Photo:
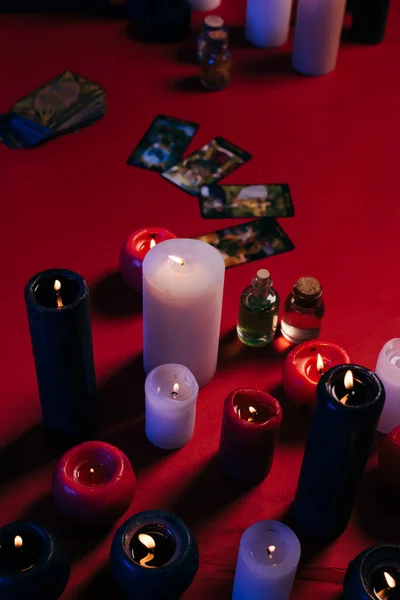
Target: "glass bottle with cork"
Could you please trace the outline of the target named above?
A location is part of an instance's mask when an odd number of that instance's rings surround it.
[[[206,44],[201,62],[201,70],[200,79],[203,86],[210,91],[216,91],[225,89],[229,85],[231,78],[232,59],[228,47],[228,37],[227,32],[222,29],[218,29],[209,32],[206,38]]]
[[[301,277],[295,284],[292,292],[287,298],[284,305],[284,311],[281,322],[281,330],[284,337],[292,343],[299,343],[317,338],[319,335],[325,310],[325,306],[322,296],[322,289],[318,280],[312,277]]]
[[[224,20],[220,17],[216,15],[208,15],[204,20],[203,24],[198,37],[197,58],[199,63],[201,63],[207,44],[207,40],[208,36],[211,31],[215,31],[222,30],[226,32],[226,29],[224,29]]]
[[[278,294],[274,288],[269,271],[264,269],[260,269],[252,280],[252,284],[246,287],[241,295],[239,309],[237,332],[239,339],[245,344],[249,346],[258,347],[265,346],[273,340],[277,328],[280,299]]]

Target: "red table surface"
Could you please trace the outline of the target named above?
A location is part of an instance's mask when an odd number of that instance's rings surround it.
[[[398,274],[399,172],[398,164],[399,116],[400,6],[393,3],[384,44],[366,47],[343,42],[336,71],[323,78],[307,78],[293,72],[290,65],[291,44],[274,51],[258,50],[245,43],[241,27],[232,28],[232,50],[235,62],[232,86],[222,93],[207,93],[199,89],[191,42],[169,45],[139,43],[128,38],[124,21],[58,17],[4,16],[0,19],[1,108],[4,112],[22,95],[66,69],[74,69],[105,86],[109,114],[97,125],[30,151],[0,149],[1,246],[2,396],[0,411],[1,474],[0,523],[31,517],[59,527],[69,542],[74,570],[62,599],[120,597],[106,564],[113,530],[101,536],[71,529],[56,515],[49,495],[54,456],[46,446],[39,427],[40,409],[23,296],[24,285],[31,275],[45,268],[62,267],[76,270],[88,280],[91,289],[94,353],[103,420],[101,437],[126,451],[138,475],[138,491],[127,516],[148,508],[172,509],[192,527],[199,542],[201,561],[197,577],[184,597],[190,600],[230,598],[239,541],[244,529],[259,519],[282,519],[294,498],[309,418],[291,407],[281,391],[281,367],[288,346],[281,337],[264,350],[246,348],[236,341],[235,330],[239,295],[259,267],[268,267],[283,299],[299,276],[312,274],[321,280],[327,307],[322,337],[345,347],[355,362],[373,369],[383,342],[397,335],[400,327]],[[200,391],[195,436],[185,448],[169,454],[155,449],[145,440],[143,416],[142,325],[140,300],[122,284],[117,272],[120,244],[132,230],[149,225],[165,227],[182,237],[192,237],[232,223],[201,219],[196,200],[155,174],[125,165],[125,160],[157,113],[190,119],[201,124],[190,151],[219,134],[251,152],[254,158],[223,183],[289,182],[297,216],[279,220],[297,247],[293,252],[226,271],[219,367],[214,380]],[[239,386],[254,386],[276,395],[283,405],[283,426],[272,471],[265,482],[248,492],[238,489],[221,475],[215,460],[225,396]],[[377,542],[400,541],[400,523],[396,500],[379,482],[375,454],[371,458],[351,522],[341,538],[315,556],[303,558],[292,595],[293,599],[338,599],[347,562],[363,549]],[[231,25],[243,23],[245,6],[238,0],[223,0],[221,11]]]

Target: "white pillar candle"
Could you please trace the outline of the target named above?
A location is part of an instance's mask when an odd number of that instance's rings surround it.
[[[294,532],[284,524],[276,521],[259,521],[248,528],[244,533],[241,539],[235,576],[232,600],[264,600],[268,597],[272,600],[289,600],[301,552],[300,542]]]
[[[307,75],[323,75],[335,69],[344,17],[346,0],[299,0],[294,41],[292,62],[295,69]]]
[[[394,428],[400,424],[400,338],[396,338],[387,342],[383,347],[378,357],[375,372],[382,382],[385,388],[386,398],[380,420],[377,427],[378,431],[385,434],[389,433]]]
[[[258,47],[274,47],[282,45],[286,42],[288,37],[292,4],[292,0],[247,0],[246,28],[245,35],[249,42]]]
[[[189,0],[189,3],[194,11],[202,11],[204,12],[213,10],[220,6],[221,2],[221,0]]]
[[[196,412],[196,404],[199,388],[196,380],[192,373],[185,366],[177,364],[164,364],[153,369],[146,378],[145,387],[145,428],[147,437],[155,446],[165,449],[173,449],[182,447],[192,438],[194,429]]]
[[[146,256],[143,262],[143,304],[144,366],[147,373],[157,366],[167,363],[183,364],[193,373],[200,387],[208,383],[215,373],[217,362],[225,268],[223,258],[217,250],[207,243],[190,239],[171,239],[156,245]]]

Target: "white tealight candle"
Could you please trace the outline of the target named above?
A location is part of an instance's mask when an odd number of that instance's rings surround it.
[[[268,598],[275,600],[289,600],[301,552],[300,542],[294,532],[281,522],[265,520],[255,523],[246,530],[241,539],[235,576],[232,600],[264,600]]]
[[[156,446],[165,449],[173,449],[183,447],[192,437],[195,423],[196,409],[196,402],[199,390],[197,382],[194,376],[185,366],[177,364],[164,364],[153,369],[146,378],[145,387],[145,426],[147,438]]]
[[[246,25],[245,35],[248,41],[258,47],[274,47],[282,45],[286,42],[288,37],[292,4],[292,0],[247,0]]]
[[[400,424],[400,338],[395,338],[386,343],[379,354],[375,370],[376,374],[382,382],[385,388],[386,398],[382,413],[377,428],[379,432],[386,434]]]
[[[167,363],[183,364],[193,373],[200,387],[208,383],[215,373],[217,362],[225,269],[224,262],[219,252],[207,243],[190,239],[171,239],[156,245],[146,256],[143,262],[143,304],[144,366],[147,373],[157,366]]]

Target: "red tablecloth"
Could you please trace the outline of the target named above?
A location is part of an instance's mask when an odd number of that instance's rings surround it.
[[[102,438],[120,446],[130,457],[138,475],[138,491],[128,515],[151,507],[173,510],[192,526],[199,541],[201,560],[199,572],[185,599],[230,598],[239,540],[245,528],[258,519],[282,519],[294,497],[309,419],[289,406],[280,388],[281,365],[288,346],[281,338],[265,350],[247,350],[234,338],[239,295],[258,267],[267,266],[283,298],[298,277],[310,273],[322,281],[327,308],[322,337],[346,347],[354,361],[373,369],[382,343],[398,335],[400,295],[397,269],[400,204],[396,195],[399,186],[398,145],[400,130],[399,110],[400,6],[393,4],[385,43],[374,48],[343,43],[336,71],[325,78],[305,78],[290,70],[290,45],[276,51],[256,50],[244,42],[242,29],[233,29],[234,78],[231,87],[220,94],[199,91],[191,44],[163,45],[138,43],[128,38],[125,22],[54,17],[7,16],[0,19],[1,109],[5,112],[17,98],[65,69],[74,69],[105,86],[109,114],[95,126],[30,151],[13,151],[0,146],[2,381],[0,414],[1,474],[0,523],[26,517],[57,524],[67,538],[74,562],[71,580],[62,599],[120,597],[106,565],[113,530],[103,537],[69,529],[55,515],[49,494],[54,457],[41,439],[39,403],[23,297],[24,284],[33,273],[49,267],[65,267],[79,271],[91,286],[94,351],[103,418]],[[289,182],[292,190],[297,216],[280,221],[297,246],[293,252],[229,270],[226,275],[219,368],[213,381],[200,392],[195,437],[185,448],[168,454],[152,448],[144,437],[141,309],[139,299],[121,283],[116,269],[121,242],[134,229],[147,225],[164,226],[182,237],[194,236],[233,222],[201,219],[196,200],[151,172],[126,166],[125,160],[157,112],[198,121],[201,126],[190,150],[220,134],[251,152],[254,158],[225,181],[233,183]],[[281,399],[285,418],[272,472],[263,484],[249,491],[240,491],[222,477],[215,462],[224,399],[230,390],[242,385],[260,387]],[[400,541],[400,521],[395,500],[381,485],[376,469],[376,456],[372,456],[350,526],[338,541],[315,556],[303,559],[293,593],[293,599],[314,598],[332,600],[339,596],[344,572],[351,557],[377,541]],[[222,13],[232,25],[243,23],[244,8],[240,0],[223,0]]]

